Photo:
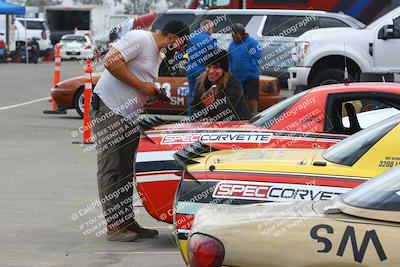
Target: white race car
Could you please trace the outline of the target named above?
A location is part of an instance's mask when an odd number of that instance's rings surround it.
[[[70,34],[71,35],[64,35],[61,39],[59,44],[61,45],[61,51],[60,49],[62,59],[84,59],[93,57],[94,51],[95,51],[95,47],[90,38],[86,36]]]

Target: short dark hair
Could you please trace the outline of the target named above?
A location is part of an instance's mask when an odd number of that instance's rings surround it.
[[[165,36],[169,34],[169,33],[177,35],[179,37],[183,37],[190,34],[189,27],[181,21],[177,20],[172,20],[165,24],[161,31],[161,33]]]
[[[234,23],[236,24],[231,25],[231,29],[232,33],[238,34],[239,35],[243,35],[245,32],[245,28],[242,24],[238,23]]]

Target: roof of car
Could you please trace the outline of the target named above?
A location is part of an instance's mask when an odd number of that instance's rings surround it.
[[[320,86],[314,88],[309,92],[314,92],[312,93],[323,91],[346,91],[346,92],[370,90],[371,91],[388,91],[394,90],[392,91],[400,92],[400,83],[393,83],[373,82],[362,82],[358,83],[340,84],[335,84]]]
[[[161,13],[159,14],[192,14],[201,15],[207,12],[207,10],[201,9],[171,9]]]
[[[337,14],[337,13],[315,10],[297,10],[275,9],[244,9],[217,9],[213,10],[210,10],[206,13],[211,14],[236,14],[243,15],[247,14],[258,15],[277,14],[284,15],[305,15],[314,14],[314,15],[318,14],[322,15],[322,14],[326,15],[331,14]]]

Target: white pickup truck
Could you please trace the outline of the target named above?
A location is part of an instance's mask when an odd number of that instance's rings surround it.
[[[308,88],[323,84],[336,83],[344,82],[345,63],[346,63],[350,81],[358,81],[361,73],[395,73],[400,72],[400,6],[375,21],[363,29],[345,28],[331,28],[319,29],[308,31],[296,39],[292,53],[292,58],[295,62],[295,66],[288,69],[289,75],[288,84],[289,90],[293,90],[297,93]]]

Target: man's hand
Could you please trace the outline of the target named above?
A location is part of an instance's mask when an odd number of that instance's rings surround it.
[[[142,86],[139,88],[138,89],[141,93],[147,96],[149,96],[157,94],[161,94],[160,88],[159,90],[154,83],[148,82],[144,82]]]

